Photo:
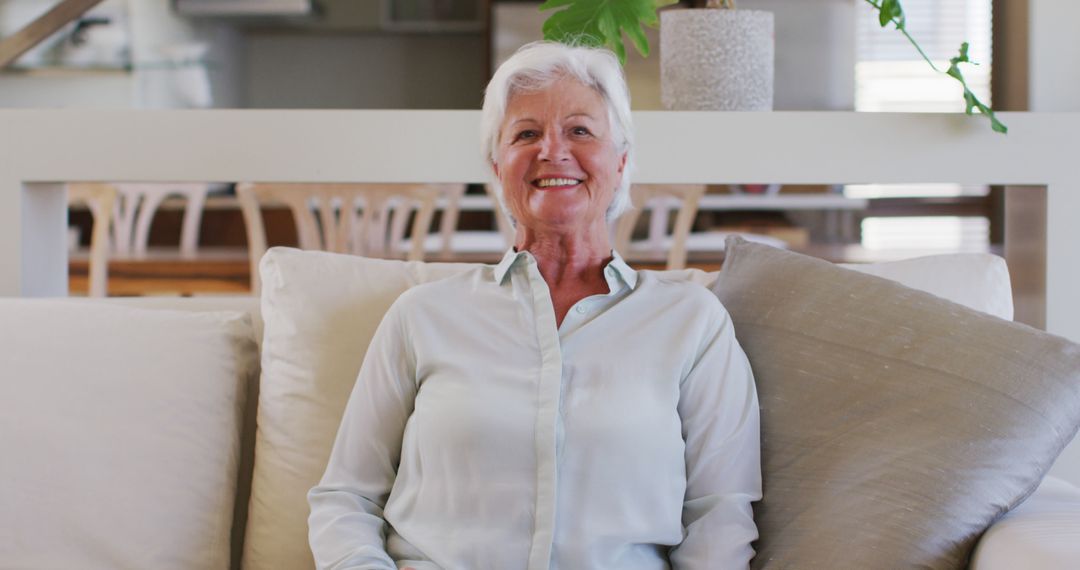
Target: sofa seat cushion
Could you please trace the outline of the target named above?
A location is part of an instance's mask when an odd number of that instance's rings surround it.
[[[1062,480],[1048,476],[1035,492],[1019,506],[997,521],[981,538],[972,558],[970,570],[1012,570],[1028,568],[1043,570],[1066,570],[1076,567],[1080,545],[1080,489]]]
[[[161,569],[228,568],[244,387],[257,368],[257,354],[249,316],[233,312],[195,313],[142,309],[64,300],[0,299],[0,348],[5,371],[0,386],[0,482],[0,565],[11,568],[154,568]]]
[[[1080,346],[1026,326],[1009,322],[876,276],[853,272],[817,259],[734,239],[713,289],[732,316],[737,336],[754,369],[762,412],[764,499],[754,508],[760,534],[754,568],[963,568],[977,538],[992,522],[1031,493],[1065,445],[1072,439],[1080,422]]]

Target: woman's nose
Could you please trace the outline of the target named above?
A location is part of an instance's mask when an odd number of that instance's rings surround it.
[[[567,160],[569,157],[569,147],[561,134],[549,132],[542,137],[539,160],[556,161]]]

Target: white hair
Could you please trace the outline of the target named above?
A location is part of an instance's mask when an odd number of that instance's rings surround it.
[[[516,93],[538,91],[565,77],[572,77],[600,94],[606,106],[613,139],[619,151],[627,155],[621,181],[607,210],[607,221],[614,220],[629,207],[630,173],[633,167],[633,132],[629,94],[622,69],[615,55],[607,49],[568,45],[554,42],[538,41],[523,46],[498,68],[486,88],[481,119],[481,147],[484,158],[492,165],[496,164],[496,155],[499,146],[501,129],[510,97]],[[516,224],[506,205],[503,188],[499,180],[493,175],[492,187],[503,211]]]

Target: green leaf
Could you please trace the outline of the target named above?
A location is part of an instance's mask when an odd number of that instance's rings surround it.
[[[960,62],[974,64],[968,56],[969,44],[965,41],[960,47],[958,55],[950,59],[950,66],[945,73],[960,82],[963,88],[963,95],[965,103],[965,113],[969,115],[976,109],[990,120],[992,129],[996,132],[1007,134],[1008,128],[997,119],[993,109],[981,102],[969,88],[959,66]]]
[[[963,42],[960,48],[959,55],[951,59],[950,62],[954,65],[961,62],[971,63],[968,54],[969,46],[968,42]]]
[[[961,46],[958,55],[950,59],[950,66],[944,73],[960,82],[963,88],[963,94],[965,105],[965,113],[970,115],[976,109],[990,120],[993,131],[1006,134],[1008,130],[1006,126],[998,120],[992,109],[980,101],[969,88],[959,67],[960,62],[974,64],[969,57],[969,44],[965,41]],[[927,55],[906,29],[905,17],[899,0],[864,0],[879,11],[879,22],[883,28],[891,21],[895,23],[897,28],[909,41],[916,49],[926,62],[936,71],[941,71]]]
[[[617,54],[621,63],[625,64],[626,52],[622,36],[624,31],[637,50],[644,56],[649,55],[649,45],[642,26],[656,27],[659,22],[657,11],[662,6],[673,4],[677,0],[548,0],[539,6],[540,11],[564,8],[551,14],[543,25],[544,38],[553,41],[607,47]]]
[[[879,23],[881,27],[885,27],[891,22],[895,22],[896,29],[901,29],[905,27],[905,15],[899,0],[881,0],[880,4],[870,3],[879,9]]]
[[[610,12],[601,12],[598,16],[598,20],[597,25],[606,42],[612,49],[617,56],[620,62],[625,63],[626,57],[626,53],[625,48],[621,40],[619,26]],[[615,37],[615,42],[610,39]]]

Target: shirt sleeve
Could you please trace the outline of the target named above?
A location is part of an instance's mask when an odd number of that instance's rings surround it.
[[[761,498],[761,475],[759,409],[753,376],[747,357],[737,342],[731,320],[726,311],[719,307],[719,313],[693,367],[681,384],[678,410],[681,417],[685,451],[687,485],[682,515],[684,531],[684,541],[669,553],[673,569],[682,570],[747,568],[754,553],[751,544],[758,536],[751,503]]]
[[[369,346],[355,385],[349,399],[322,480],[307,494],[311,510],[309,521],[309,541],[318,569],[361,569],[396,570],[397,566],[386,552],[383,511],[396,477],[405,425],[413,410],[416,392],[415,361],[405,332],[399,304],[395,303],[381,322]]]

